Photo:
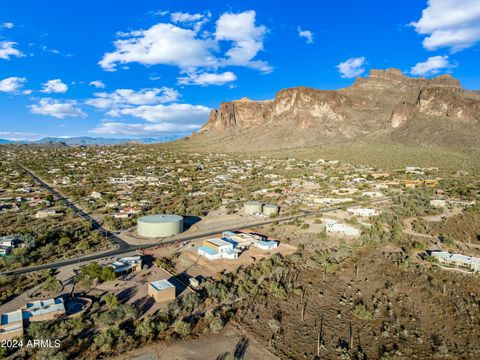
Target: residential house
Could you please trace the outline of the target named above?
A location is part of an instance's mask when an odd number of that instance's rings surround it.
[[[467,269],[474,272],[480,272],[480,258],[473,257],[460,254],[456,254],[443,251],[431,251],[430,255],[437,259],[441,263],[442,263],[461,268]]]
[[[360,230],[352,226],[345,224],[339,223],[336,221],[331,219],[327,219],[324,224],[326,232],[337,233],[339,233],[344,235],[353,236],[359,236],[360,234]]]
[[[24,333],[24,329],[29,323],[37,321],[51,321],[66,314],[63,298],[62,297],[45,300],[40,300],[26,303],[24,307],[18,310],[0,315],[0,340],[9,340],[16,337],[21,337]]]
[[[380,212],[376,209],[364,208],[347,208],[347,212],[353,215],[363,217],[370,217],[374,216],[379,215]]]

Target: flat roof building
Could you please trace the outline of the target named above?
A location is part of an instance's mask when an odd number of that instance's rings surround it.
[[[12,247],[10,246],[0,245],[0,256],[5,256],[10,254],[12,249]]]
[[[468,269],[474,272],[480,272],[480,258],[478,258],[461,254],[456,254],[443,251],[431,251],[431,255],[439,260],[439,262],[459,267]]]
[[[148,288],[148,295],[154,298],[154,300],[158,303],[166,302],[175,300],[176,296],[176,287],[167,280],[163,279],[164,280],[159,280],[149,283]]]
[[[227,239],[232,241],[236,244],[235,248],[244,249],[248,248],[250,246],[255,244],[259,241],[263,240],[264,238],[263,237],[259,235],[241,232],[238,232],[226,231],[222,234],[224,239]]]
[[[24,328],[22,314],[22,310],[17,310],[13,312],[5,313],[0,315],[0,340],[7,340],[11,339],[15,337],[21,337],[24,332]]]
[[[6,236],[0,237],[0,245],[3,246],[14,247],[18,246],[21,242],[18,236],[14,235],[8,235],[10,236]]]
[[[202,246],[198,248],[198,254],[210,260],[217,260],[222,258],[222,255],[216,250],[208,246]]]
[[[204,241],[203,245],[206,246],[210,247],[217,251],[217,252],[222,253],[234,248],[236,244],[232,241],[228,241],[225,239],[216,238],[212,238]]]
[[[347,208],[347,212],[353,215],[363,217],[370,217],[374,216],[379,215],[380,212],[379,211],[375,209],[363,208]]]
[[[217,238],[213,238],[204,241],[202,246],[198,248],[198,254],[203,256],[210,260],[215,260],[224,258],[229,259],[234,259],[238,258],[239,250],[234,250],[237,244],[233,241],[226,238],[221,239]]]
[[[119,258],[113,262],[108,265],[108,266],[112,268],[114,272],[118,274],[122,274],[134,271],[140,271],[142,267],[142,261],[141,256],[131,256],[133,257],[129,257]]]
[[[359,236],[360,234],[360,230],[354,227],[350,226],[346,224],[339,223],[334,220],[328,219],[325,223],[325,228],[327,232],[338,233],[351,236]]]
[[[57,318],[65,315],[65,307],[63,298],[56,298],[45,300],[40,300],[26,303],[24,307],[13,312],[1,314],[0,317],[0,340],[8,340],[23,335],[25,326],[28,322],[53,320]]]

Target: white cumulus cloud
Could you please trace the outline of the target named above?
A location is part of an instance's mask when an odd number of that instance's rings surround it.
[[[48,98],[44,98],[39,100],[37,104],[34,104],[29,106],[31,113],[36,114],[48,116],[52,116],[56,118],[62,119],[68,117],[86,117],[86,114],[77,106],[77,102],[73,100],[59,100]]]
[[[266,27],[262,25],[256,26],[256,12],[251,10],[240,13],[225,13],[220,16],[216,23],[215,38],[218,40],[229,41],[234,44],[226,53],[227,58],[223,62],[224,65],[231,65],[244,66],[254,68],[266,73],[271,72],[272,68],[265,61],[253,60],[259,51],[263,50],[263,45],[264,37],[267,31]]]
[[[211,109],[205,106],[199,105],[174,103],[170,104],[145,105],[134,107],[122,108],[118,108],[110,110],[107,115],[113,118],[128,116],[147,121],[143,123],[128,123],[120,121],[107,120],[103,122],[92,131],[92,133],[114,135],[141,135],[152,136],[170,133],[188,132],[200,129],[202,125],[207,119]]]
[[[358,57],[354,58],[351,58],[345,61],[340,63],[336,66],[342,78],[352,78],[360,76],[365,70],[364,66],[365,62],[365,57]]]
[[[297,29],[299,37],[303,38],[305,39],[307,44],[311,44],[314,42],[314,38],[313,33],[309,30],[302,30],[299,26]]]
[[[205,106],[201,105],[182,104],[178,103],[171,103],[173,104],[144,105],[136,107],[115,109],[108,112],[107,115],[111,117],[118,117],[125,115],[143,119],[150,122],[171,122],[180,123],[184,122],[191,123],[203,123],[207,118],[211,110],[211,109]]]
[[[452,52],[456,52],[474,45],[480,40],[480,1],[476,0],[429,0],[427,6],[422,12],[421,18],[417,21],[411,23],[418,33],[427,36],[423,41],[423,46],[429,50],[434,50],[443,47],[450,48]]]
[[[104,92],[95,93],[95,98],[87,99],[86,104],[102,109],[143,105],[149,105],[172,102],[176,101],[179,98],[180,94],[174,89],[166,87],[160,88],[148,88],[137,91],[130,89],[118,89],[110,93]]]
[[[14,28],[15,24],[14,26],[14,23],[10,22],[5,22],[0,26],[6,29],[10,29]]]
[[[227,71],[223,73],[191,73],[186,76],[180,77],[178,79],[179,84],[184,85],[198,85],[202,86],[213,85],[223,85],[235,81],[238,77],[232,72]]]
[[[161,64],[168,65],[174,65],[184,69],[195,68],[201,66],[211,66],[216,64],[216,60],[212,52],[217,46],[211,39],[204,39],[198,38],[195,31],[181,28],[171,24],[159,23],[146,30],[138,30],[127,33],[121,34],[121,38],[114,42],[115,51],[105,54],[99,64],[104,70],[111,71],[115,71],[117,64],[138,63],[148,66]]]
[[[201,20],[205,18],[205,15],[201,14],[198,13],[194,14],[180,12],[176,12],[171,14],[171,20],[176,23],[187,23],[196,22]]]
[[[412,67],[410,73],[416,76],[427,76],[434,75],[438,74],[441,70],[449,69],[455,66],[449,62],[448,56],[432,56],[434,57],[429,57],[426,61],[417,63],[416,65]]]
[[[41,91],[45,93],[64,93],[68,91],[68,86],[64,83],[63,83],[61,79],[52,79],[54,80],[50,80],[43,84],[43,88]]]
[[[23,77],[10,77],[4,79],[0,81],[0,92],[11,93],[15,93],[19,91],[24,85],[27,81],[27,79]]]
[[[100,80],[94,80],[96,81],[91,81],[89,84],[89,85],[99,89],[101,89],[105,88],[105,84]]]
[[[201,27],[207,23],[210,19],[211,15],[210,11],[204,14],[196,13],[195,14],[180,12],[175,12],[171,14],[171,19],[173,23],[184,24],[189,26],[193,26],[193,28],[197,33],[201,28]]]
[[[264,37],[267,31],[266,27],[262,25],[256,26],[256,13],[252,10],[239,13],[223,13],[215,23],[215,28],[213,32],[204,31],[200,33],[198,29],[210,19],[211,13],[201,14],[177,13],[171,14],[171,19],[175,24],[159,23],[145,30],[144,29],[117,33],[118,38],[114,42],[114,51],[105,53],[99,64],[105,71],[115,71],[120,64],[137,63],[147,66],[158,65],[166,65],[177,66],[182,73],[203,72],[212,72],[220,67],[231,66],[241,66],[257,69],[266,73],[271,72],[271,68],[267,62],[254,59],[263,48]]]
[[[25,55],[22,52],[15,48],[18,44],[16,42],[8,41],[0,41],[0,59],[8,60],[12,57],[21,57]]]

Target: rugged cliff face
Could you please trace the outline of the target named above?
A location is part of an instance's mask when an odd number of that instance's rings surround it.
[[[247,137],[249,144],[253,142],[252,136],[264,143],[266,139],[274,147],[292,146],[376,136],[395,138],[397,131],[401,136],[402,141],[408,141],[408,131],[416,131],[411,135],[415,142],[419,142],[418,133],[436,132],[435,122],[444,127],[447,123],[453,126],[465,126],[480,129],[480,97],[478,92],[464,90],[458,81],[447,74],[432,79],[418,78],[410,78],[397,69],[386,70],[372,70],[367,78],[358,78],[352,86],[336,91],[325,91],[302,87],[290,88],[279,91],[273,100],[253,101],[246,98],[237,101],[222,103],[219,109],[212,112],[208,121],[196,137],[210,138],[229,134],[241,139],[243,134]],[[469,141],[480,144],[480,135],[477,130],[475,136],[469,135]],[[424,126],[433,127],[429,129]]]
[[[219,110],[213,110],[211,113],[208,121],[204,128],[215,131],[222,132],[234,130],[243,130],[260,125],[265,122],[263,113],[270,101],[253,101],[247,98],[243,98],[236,101],[221,103]]]

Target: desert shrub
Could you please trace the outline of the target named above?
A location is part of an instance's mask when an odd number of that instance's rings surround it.
[[[155,322],[152,321],[151,318],[145,318],[145,319],[137,323],[135,329],[135,335],[139,337],[145,338],[146,340],[150,340],[155,336],[156,330],[156,326]]]
[[[61,287],[61,285],[59,281],[53,276],[49,275],[45,281],[43,287],[44,290],[47,291],[58,291]]]
[[[191,328],[190,324],[184,321],[178,321],[175,325],[174,330],[179,336],[183,338],[189,335],[190,333]]]
[[[221,317],[217,315],[213,317],[209,324],[209,328],[212,333],[215,334],[219,333],[223,328],[224,327],[224,323]]]
[[[442,234],[439,237],[440,242],[447,247],[452,247],[454,244],[454,240],[447,236]]]
[[[97,280],[101,282],[112,281],[116,279],[116,274],[112,268],[106,266],[102,267],[96,261],[82,267],[78,276],[77,280],[81,282],[90,282],[93,280]]]
[[[102,298],[105,302],[107,306],[109,309],[113,309],[117,308],[120,304],[120,303],[116,295],[112,293],[109,293]]]
[[[373,317],[373,315],[363,303],[358,303],[353,309],[351,312],[353,315],[359,319],[364,320],[371,320]]]

